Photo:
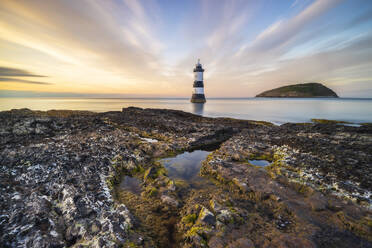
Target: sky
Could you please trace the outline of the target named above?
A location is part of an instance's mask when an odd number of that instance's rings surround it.
[[[206,97],[251,97],[265,90],[285,85],[308,82],[319,82],[331,88],[341,97],[372,97],[372,0],[268,0],[264,1],[250,0],[166,0],[142,0],[51,0],[1,0],[0,9],[0,97],[21,96],[137,97],[191,97],[193,81],[193,68],[199,57],[205,70],[204,79]]]

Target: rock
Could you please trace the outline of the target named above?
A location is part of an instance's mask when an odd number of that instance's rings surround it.
[[[167,186],[168,190],[173,191],[177,190],[176,189],[176,186],[174,181],[172,180],[169,181]]]
[[[65,237],[68,243],[73,244],[79,239],[82,237],[82,230],[81,232],[82,226],[78,224],[73,224],[69,226],[66,231]]]
[[[154,178],[156,174],[156,169],[154,167],[150,167],[149,170],[148,168],[144,174],[144,180],[145,182],[149,180],[150,178]]]
[[[50,225],[50,220],[47,218],[36,218],[35,221],[34,226],[42,232],[45,233],[49,231]]]
[[[241,155],[238,153],[236,153],[232,155],[232,160],[235,161],[241,161]]]
[[[86,199],[80,198],[76,203],[75,205],[79,214],[82,218],[85,218],[90,216],[94,216],[96,215],[96,211],[90,207],[88,201]]]
[[[312,210],[317,211],[322,211],[326,209],[328,202],[327,204],[327,199],[323,196],[321,195],[323,194],[316,192],[318,193],[315,193],[311,196],[309,198],[309,202],[311,206]]]
[[[98,234],[96,233],[100,232],[101,228],[101,223],[99,221],[95,220],[94,222],[90,224],[89,229],[90,234],[93,235]]]
[[[216,219],[212,212],[207,209],[208,208],[202,207],[201,212],[200,210],[199,216],[197,222],[203,224],[211,226],[214,226],[216,223]]]
[[[143,174],[142,167],[147,168],[144,187],[155,189],[153,197],[144,196],[150,205],[154,201],[154,207],[148,212],[149,220],[153,221],[152,213],[171,216],[177,211],[193,215],[192,221],[185,223],[170,223],[165,229],[179,228],[185,235],[185,243],[175,245],[186,247],[214,246],[249,247],[251,241],[259,247],[313,247],[312,239],[321,247],[336,241],[350,248],[357,243],[367,247],[371,246],[368,214],[370,209],[371,169],[372,125],[357,127],[342,126],[335,122],[301,124],[289,123],[278,126],[263,122],[239,120],[224,118],[205,118],[180,111],[130,108],[122,112],[97,113],[74,111],[43,111],[20,110],[4,111],[0,113],[0,243],[5,247],[115,247],[133,244],[143,247],[154,247],[149,236],[136,233],[138,228],[132,225],[136,212],[132,213],[111,194],[119,184],[120,172]],[[203,147],[218,142],[223,142],[202,164],[201,175],[216,179],[216,184],[190,190],[186,182],[173,184],[159,166],[152,166],[154,156]],[[257,168],[239,162],[247,158],[260,158],[274,162],[269,167]],[[152,134],[160,141],[152,143],[139,143],[139,136]],[[332,201],[337,195],[350,199],[350,202]],[[319,188],[325,190],[325,195],[317,194]],[[296,187],[291,187],[291,182],[298,182]]]
[[[210,200],[210,206],[212,210],[216,213],[218,213],[223,209],[221,204],[220,204],[215,200]]]
[[[246,238],[240,238],[235,241],[231,243],[230,243],[225,247],[228,248],[253,248],[255,247],[253,242],[250,239]]]
[[[214,236],[209,240],[208,245],[209,247],[218,248],[224,248],[225,246],[222,238],[215,236]]]
[[[343,207],[341,203],[338,201],[334,199],[329,199],[331,200],[328,200],[327,204],[327,208],[335,212],[337,212],[343,209],[341,208]]]
[[[228,210],[224,210],[226,209],[222,210],[221,210],[219,214],[216,216],[217,220],[226,224],[233,221],[233,217],[232,213]]]
[[[273,239],[269,246],[264,246],[267,247],[278,247],[295,248],[299,247],[308,248],[315,248],[316,246],[310,241],[306,239],[300,237],[296,237],[291,235],[285,234],[278,236]]]
[[[250,190],[248,186],[245,182],[241,182],[238,178],[233,178],[232,181],[242,192],[249,192]]]
[[[35,129],[31,126],[34,122],[34,120],[32,119],[28,119],[22,122],[18,122],[14,124],[13,129],[13,134],[18,135],[24,135],[32,133],[34,130]]]
[[[162,195],[161,198],[162,202],[163,202],[168,205],[175,207],[178,207],[179,206],[179,202],[175,199],[174,198],[167,195]]]

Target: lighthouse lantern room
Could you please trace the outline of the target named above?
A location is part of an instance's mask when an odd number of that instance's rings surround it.
[[[203,74],[204,70],[202,67],[202,65],[200,63],[200,59],[198,59],[198,64],[197,62],[196,66],[193,71],[194,71],[194,76],[193,93],[192,95],[191,102],[196,103],[205,103],[206,101],[204,93]]]

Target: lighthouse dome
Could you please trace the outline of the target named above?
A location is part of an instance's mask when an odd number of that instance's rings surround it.
[[[203,70],[201,63],[200,65],[200,59],[198,59],[198,61],[196,65],[196,66],[193,71],[196,72],[204,72],[204,68]]]

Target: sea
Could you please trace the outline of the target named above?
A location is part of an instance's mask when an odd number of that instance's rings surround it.
[[[34,110],[49,110],[53,109],[86,110],[98,112],[115,111],[121,111],[123,108],[130,107],[172,109],[185,111],[204,116],[211,117],[226,117],[249,120],[268,121],[278,125],[289,122],[311,122],[311,118],[345,121],[353,123],[372,123],[372,98],[209,98],[205,104],[192,104],[188,98],[82,98],[0,98],[0,111],[6,110],[24,108],[28,108]]]

